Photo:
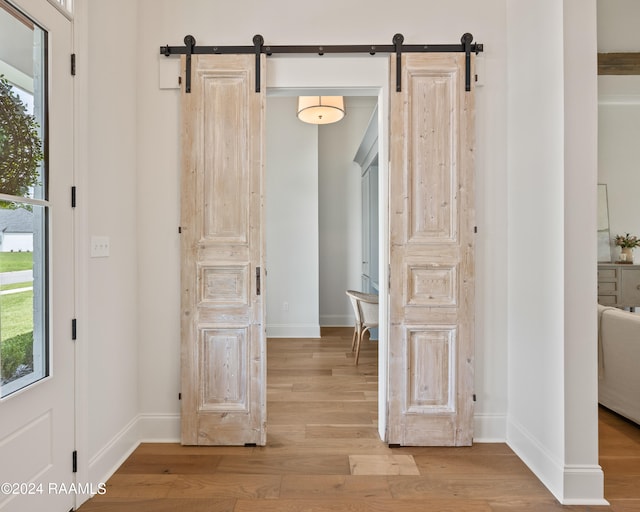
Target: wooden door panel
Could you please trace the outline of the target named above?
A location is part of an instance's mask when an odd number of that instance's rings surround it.
[[[201,329],[200,338],[200,366],[201,398],[199,406],[199,411],[222,411],[234,410],[248,412],[248,408],[246,388],[243,377],[247,372],[246,358],[247,354],[247,341],[248,337],[246,328],[228,328],[208,329]]]
[[[451,170],[455,163],[455,136],[457,128],[454,113],[457,107],[453,100],[458,97],[454,94],[456,84],[454,70],[445,67],[436,74],[429,71],[409,70],[408,95],[413,99],[411,103],[412,108],[408,111],[407,135],[411,141],[406,183],[408,197],[410,202],[410,219],[408,243],[437,243],[454,240],[457,225],[456,216],[456,174]]]
[[[438,411],[445,412],[450,412],[454,410],[452,397],[455,392],[454,386],[455,380],[451,378],[452,369],[452,357],[455,352],[456,329],[446,325],[441,327],[433,326],[413,327],[407,331],[408,340],[407,355],[407,366],[410,370],[409,376],[406,409],[408,413],[417,413]]]
[[[248,221],[250,194],[250,169],[247,165],[248,155],[247,137],[250,119],[246,98],[247,76],[241,70],[235,74],[215,73],[201,73],[203,92],[202,109],[209,120],[225,126],[224,131],[208,122],[203,126],[203,165],[207,171],[203,176],[204,211],[203,242],[214,243],[218,242],[245,244],[249,236]]]
[[[405,445],[464,445],[472,442],[473,384],[473,245],[473,92],[464,92],[464,54],[411,54],[403,56],[402,76],[403,92],[391,92],[390,111],[390,246],[391,250],[390,329],[389,443]],[[395,70],[395,55],[390,68]]]
[[[407,261],[407,289],[406,296],[408,305],[419,307],[455,306],[457,302],[457,280],[458,270],[457,266],[449,263],[439,263],[435,262],[427,263],[419,261]]]
[[[201,284],[200,295],[200,302],[209,304],[227,306],[234,303],[241,308],[246,308],[248,305],[249,284],[248,265],[204,265],[200,264],[199,269],[200,273],[199,280]]]
[[[262,186],[263,180],[264,94],[255,92],[255,58],[247,55],[193,55],[191,93],[182,92],[183,133],[182,222],[182,444],[215,445],[253,443],[263,445],[266,441],[266,360],[264,322],[264,305],[257,281],[264,257]]]

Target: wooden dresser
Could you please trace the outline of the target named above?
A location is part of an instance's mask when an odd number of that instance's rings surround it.
[[[634,308],[640,305],[640,265],[632,264],[598,263],[598,302],[603,305],[628,308]]]

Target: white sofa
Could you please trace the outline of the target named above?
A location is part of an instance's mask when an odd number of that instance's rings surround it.
[[[625,417],[640,424],[640,315],[612,307],[598,305],[599,353],[599,403]]]

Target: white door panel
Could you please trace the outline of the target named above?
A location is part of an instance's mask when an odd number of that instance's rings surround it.
[[[47,124],[46,166],[48,193],[24,199],[34,210],[34,218],[43,219],[42,226],[48,226],[48,243],[34,249],[34,259],[43,254],[42,265],[34,263],[34,310],[36,317],[40,307],[49,309],[44,322],[34,322],[34,337],[46,336],[42,351],[34,350],[34,359],[49,363],[44,378],[12,393],[11,384],[6,387],[0,403],[0,483],[5,483],[0,493],[0,509],[4,512],[37,512],[42,511],[67,512],[74,506],[75,496],[70,490],[74,477],[72,470],[72,453],[74,449],[74,346],[71,337],[71,322],[74,315],[73,212],[70,203],[70,188],[73,182],[73,87],[69,69],[72,35],[71,22],[49,3],[35,0],[18,0],[13,4],[24,13],[24,19],[12,18],[28,28],[29,18],[46,31],[45,53],[47,65],[46,84]],[[34,94],[38,94],[43,82],[35,86]],[[16,46],[8,51],[19,51],[17,39]],[[28,77],[30,71],[21,71]]]

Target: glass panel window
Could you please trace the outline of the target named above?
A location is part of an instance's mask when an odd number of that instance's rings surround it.
[[[46,149],[46,32],[4,0],[0,0],[0,34],[11,37],[11,45],[0,45],[0,399],[47,376],[49,372],[47,276],[48,215]]]

